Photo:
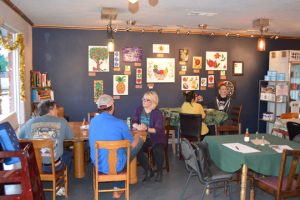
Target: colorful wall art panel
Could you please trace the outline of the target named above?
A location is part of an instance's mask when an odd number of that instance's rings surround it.
[[[136,68],[136,84],[138,85],[142,84],[142,68]]]
[[[94,102],[96,102],[99,97],[99,96],[103,94],[103,80],[94,80]]]
[[[188,62],[189,54],[188,49],[179,49],[179,62]]]
[[[164,53],[168,54],[170,52],[169,48],[169,44],[153,44],[153,53]]]
[[[208,75],[208,84],[214,84],[214,75]]]
[[[207,78],[201,78],[201,87],[206,87],[207,85]]]
[[[167,82],[175,82],[175,59],[173,58],[147,58],[147,82],[149,83],[162,82],[160,83]]]
[[[120,52],[119,51],[115,51],[114,54],[114,68],[119,68],[120,66]]]
[[[181,90],[199,90],[199,76],[181,76]]]
[[[193,59],[193,64],[192,68],[195,69],[202,69],[202,57],[198,56],[194,56]]]
[[[227,70],[227,52],[215,52],[207,51],[206,54],[206,70]]]
[[[89,72],[109,72],[109,55],[108,51],[107,46],[89,46],[89,50],[88,55],[89,58],[88,67]]]
[[[128,75],[114,75],[113,78],[113,95],[128,95]]]
[[[142,48],[134,47],[126,47],[122,49],[122,54],[124,63],[125,62],[142,62],[142,52],[143,52]]]

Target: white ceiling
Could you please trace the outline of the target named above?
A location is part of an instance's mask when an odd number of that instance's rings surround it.
[[[267,35],[292,36],[300,36],[300,0],[159,0],[159,2],[154,8],[149,4],[147,0],[139,0],[139,9],[137,13],[133,14],[128,11],[128,0],[10,0],[37,26],[61,26],[84,27],[88,28],[95,27],[104,27],[108,24],[108,20],[101,20],[101,7],[113,7],[118,9],[118,13],[117,20],[113,20],[113,27],[125,28],[127,20],[136,20],[136,26],[145,28],[150,27],[157,29],[163,28],[162,30],[170,28],[175,30],[179,28],[182,32],[187,30],[196,31],[200,31],[198,24],[208,24],[207,31],[212,32],[228,32],[246,34],[259,33],[258,29],[252,27],[252,21],[258,18],[269,18],[271,21]],[[216,13],[214,16],[192,16],[187,14],[193,12]]]

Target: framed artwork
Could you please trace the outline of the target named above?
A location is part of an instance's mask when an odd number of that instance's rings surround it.
[[[193,59],[193,67],[191,68],[196,69],[201,69],[202,67],[202,57],[200,56],[194,56]]]
[[[159,53],[168,54],[170,52],[169,48],[169,44],[153,44],[153,53]]]
[[[89,57],[88,66],[88,71],[91,72],[109,72],[109,55],[108,51],[107,46],[89,46],[88,59]]]
[[[179,49],[179,62],[188,62],[189,55],[188,50],[189,49]]]
[[[181,76],[181,90],[199,90],[199,76]]]
[[[206,87],[207,85],[207,78],[201,78],[201,87]]]
[[[103,94],[103,80],[94,80],[94,102],[96,102],[99,97],[99,96]]]
[[[214,79],[215,81],[214,76],[214,75],[208,75],[208,84],[214,84]]]
[[[122,54],[124,63],[125,62],[142,62],[142,55],[143,51],[142,48],[134,47],[126,47],[122,49]]]
[[[227,52],[215,52],[207,51],[206,54],[206,70],[227,70]]]
[[[243,74],[244,68],[243,70],[244,66],[244,65],[242,61],[233,61],[233,75],[238,76],[242,76]]]
[[[128,95],[128,75],[113,75],[113,95]]]
[[[114,54],[114,68],[119,68],[120,66],[120,52],[119,51],[115,51]]]
[[[146,71],[147,77],[147,83],[154,83],[175,82],[175,59],[173,58],[147,58],[147,73]]]

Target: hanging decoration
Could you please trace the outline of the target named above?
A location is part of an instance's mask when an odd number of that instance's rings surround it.
[[[9,37],[7,40],[3,37],[5,36],[0,35],[0,44],[7,50],[13,51],[14,50],[19,47],[19,55],[20,59],[19,63],[20,81],[20,92],[21,100],[24,101],[26,100],[25,89],[25,67],[24,48],[24,35],[19,33],[18,35],[17,33],[17,38],[15,42],[11,43]]]

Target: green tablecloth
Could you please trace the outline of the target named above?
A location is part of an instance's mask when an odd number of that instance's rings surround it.
[[[204,120],[204,121],[206,124],[207,125],[218,125],[224,122],[228,117],[227,113],[222,112],[214,109],[207,109],[206,112],[206,116]],[[163,114],[165,117],[169,117],[170,119],[170,125],[173,126],[178,126],[179,124],[179,116],[180,108],[178,107],[174,108],[160,108],[160,110]]]
[[[265,175],[269,175],[278,176],[280,165],[281,158],[281,154],[275,151],[267,145],[264,146],[256,145],[250,142],[246,144],[243,140],[244,135],[224,135],[220,136],[207,136],[203,139],[208,143],[210,154],[212,159],[218,167],[224,171],[229,172],[234,172],[240,169],[244,163],[248,168],[254,171]],[[228,148],[223,145],[221,145],[225,143],[239,143],[247,145],[253,147],[261,152],[256,153],[252,153],[246,154],[234,151]],[[271,135],[267,134],[263,134],[266,140],[275,145],[287,145],[294,149],[300,149],[300,144]],[[251,139],[254,139],[255,135],[251,135]],[[262,134],[259,134],[258,138],[261,138]]]

